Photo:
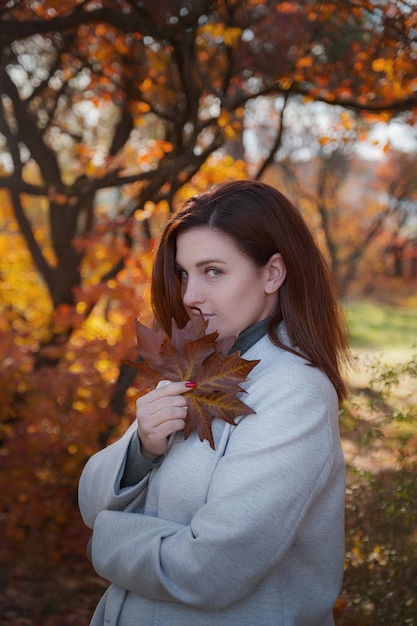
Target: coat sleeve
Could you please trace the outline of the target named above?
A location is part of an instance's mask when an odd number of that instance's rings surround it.
[[[300,385],[300,373],[287,368],[268,369],[250,394],[248,404],[256,409],[256,416],[245,418],[234,428],[225,454],[218,464],[211,481],[206,504],[196,512],[189,525],[140,514],[105,510],[98,514],[94,525],[92,559],[97,573],[118,586],[149,599],[178,602],[205,609],[223,609],[251,592],[269,569],[282,559],[304,519],[335,481],[340,482],[344,467],[337,426],[338,409],[336,395],[327,378],[317,370],[303,365],[303,377]],[[343,487],[333,503],[334,511],[324,511],[325,516],[343,516]]]
[[[126,468],[129,452],[132,447],[132,439],[137,437],[135,421],[122,437],[116,442],[91,457],[84,468],[79,483],[78,496],[80,511],[86,525],[91,528],[99,512],[105,509],[122,511],[127,510],[140,510],[146,491],[150,471],[159,464],[152,463],[138,455],[138,449],[131,451],[138,456],[138,461],[134,468],[132,463],[129,471],[128,482],[129,486],[123,487],[123,480],[126,475]],[[136,483],[131,479],[135,473]]]

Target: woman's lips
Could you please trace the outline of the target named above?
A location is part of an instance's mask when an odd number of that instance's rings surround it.
[[[205,313],[200,310],[196,308],[194,308],[188,310],[189,315],[196,318],[202,317],[205,321],[208,321],[215,317],[215,314]]]

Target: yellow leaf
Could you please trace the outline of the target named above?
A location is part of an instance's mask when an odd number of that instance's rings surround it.
[[[150,90],[152,87],[152,83],[151,79],[147,78],[141,83],[140,87],[142,92],[146,92]]]
[[[224,127],[229,123],[230,119],[230,113],[227,111],[222,111],[218,119],[218,123],[220,127]]]
[[[240,39],[241,37],[242,29],[235,27],[233,28],[227,28],[224,30],[223,37],[224,42],[227,46],[231,47],[235,45]]]

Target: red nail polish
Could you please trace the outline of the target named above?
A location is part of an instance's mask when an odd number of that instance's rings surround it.
[[[193,388],[196,387],[196,383],[194,382],[188,381],[185,383],[185,387],[189,388]]]

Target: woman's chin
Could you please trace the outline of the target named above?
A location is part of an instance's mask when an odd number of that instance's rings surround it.
[[[205,321],[208,321],[208,324],[206,328],[206,334],[213,334],[211,333],[219,332],[219,339],[220,337],[220,332],[217,327],[217,326],[212,319],[209,318],[209,319]]]

